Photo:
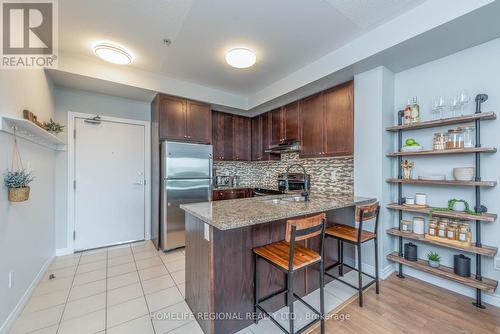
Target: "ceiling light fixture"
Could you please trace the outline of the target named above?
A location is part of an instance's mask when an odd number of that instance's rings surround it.
[[[253,66],[256,62],[256,56],[254,52],[248,49],[244,48],[236,48],[227,52],[225,58],[227,63],[231,66],[237,68],[247,68]]]
[[[114,64],[125,65],[132,63],[133,58],[130,52],[120,46],[115,45],[108,43],[100,43],[95,45],[93,49],[95,54],[100,58],[104,60]]]

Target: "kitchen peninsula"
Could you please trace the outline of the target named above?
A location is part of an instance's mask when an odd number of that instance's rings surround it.
[[[347,224],[353,220],[355,206],[371,202],[375,200],[347,195],[322,195],[313,193],[307,203],[301,196],[281,195],[199,203],[180,205],[186,213],[186,277],[185,299],[206,334],[224,334],[235,333],[252,324],[254,273],[252,248],[285,239],[286,219],[326,212],[329,226],[335,221],[341,221]],[[294,290],[299,296],[303,296],[319,288],[319,266],[296,273],[294,284]],[[259,274],[267,284],[262,286],[259,295],[264,296],[280,290],[285,286],[285,277],[281,272],[263,263]],[[325,244],[325,265],[329,266],[337,260],[337,243],[329,239]],[[284,299],[276,298],[274,304],[270,303],[269,310],[276,310],[284,306]],[[312,239],[308,247],[318,251],[319,243]]]

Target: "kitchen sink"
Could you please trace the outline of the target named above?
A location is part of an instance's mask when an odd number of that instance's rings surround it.
[[[269,199],[263,200],[266,202],[274,204],[286,204],[294,202],[304,202],[305,200],[306,199],[302,196],[292,196],[290,197],[285,197],[281,198]]]

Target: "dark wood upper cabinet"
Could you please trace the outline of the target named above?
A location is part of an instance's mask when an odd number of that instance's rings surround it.
[[[233,116],[233,127],[234,131],[233,133],[234,145],[233,160],[241,160],[250,161],[252,156],[251,155],[252,134],[251,123],[251,119],[247,117],[239,116]]]
[[[212,114],[212,134],[213,156],[214,160],[223,160],[225,139],[224,138],[224,122],[223,113],[215,112],[215,110]]]
[[[323,94],[319,93],[304,99],[300,101],[300,131],[301,149],[300,156],[305,158],[321,156],[323,151],[323,107],[324,103],[323,98]]]
[[[159,95],[159,131],[161,140],[174,140],[190,142],[207,143],[211,143],[211,107],[207,104],[164,95]]]
[[[159,123],[160,139],[163,140],[167,139],[180,140],[187,139],[186,128],[186,109],[187,101],[183,99],[166,96],[161,96],[159,104]]]
[[[273,110],[269,112],[270,122],[270,144],[272,145],[276,145],[284,141],[283,121],[284,119],[283,114],[283,110],[280,106],[280,108]]]
[[[347,83],[329,90],[324,93],[325,106],[324,113],[325,124],[324,131],[324,154],[330,156],[334,155],[336,156],[349,155],[353,154],[354,145],[353,141],[354,135],[353,105],[353,81]]]
[[[262,118],[261,116],[257,116],[251,119],[253,120],[251,121],[252,125],[252,161],[260,161],[264,158],[263,157],[262,134]]]
[[[283,132],[284,140],[299,140],[299,101],[296,101],[287,105],[283,107],[283,113],[282,111],[283,119]]]
[[[353,82],[351,81],[301,100],[299,105],[300,113],[300,125],[301,147],[300,156],[305,158],[310,157],[340,156],[353,155],[354,132],[353,129],[353,104]]]
[[[202,103],[191,101],[187,101],[186,118],[186,124],[187,132],[186,132],[188,139],[194,141],[202,143],[211,143],[211,109],[210,105]]]
[[[227,160],[229,161],[233,160],[234,150],[234,127],[233,116],[225,113],[221,113],[220,118],[221,116],[222,131],[224,140],[223,145],[222,155],[220,160]]]

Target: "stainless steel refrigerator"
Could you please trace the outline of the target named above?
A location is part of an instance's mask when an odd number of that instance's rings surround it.
[[[180,209],[180,205],[186,203],[205,202],[211,200],[212,172],[212,145],[193,144],[163,141],[161,144],[161,175],[162,183],[160,225],[160,248],[164,250],[170,250],[185,246],[185,212]]]

